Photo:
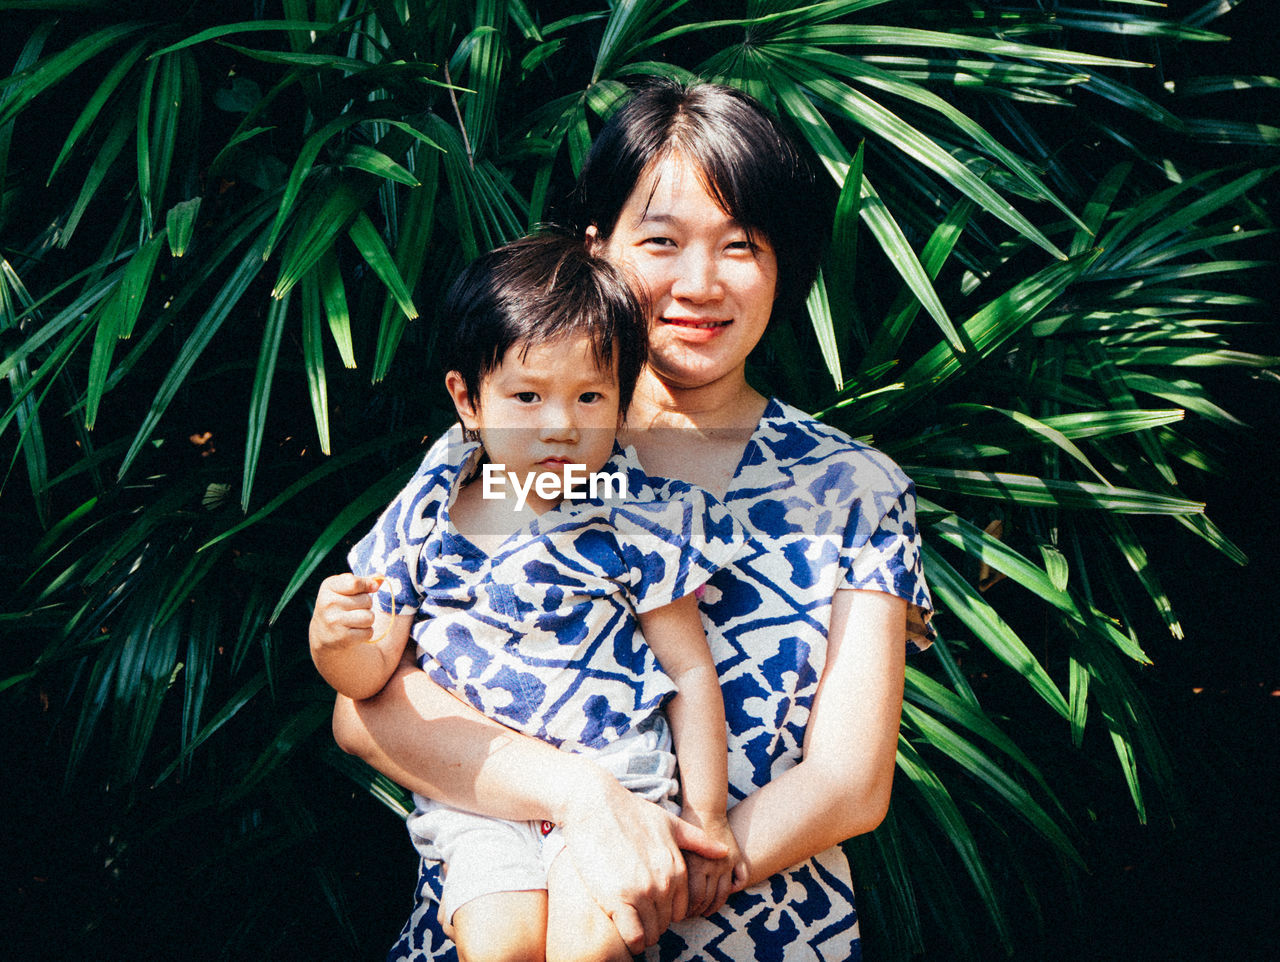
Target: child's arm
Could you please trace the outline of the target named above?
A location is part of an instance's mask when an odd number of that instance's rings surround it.
[[[638,616],[643,635],[678,692],[666,705],[679,765],[683,802],[682,817],[731,849],[726,859],[708,860],[689,856],[689,916],[711,913],[720,907],[731,890],[746,879],[746,868],[727,822],[727,753],[725,716],[718,676],[702,628],[695,597],[690,595]]]
[[[396,670],[409,637],[413,615],[388,615],[372,603],[383,579],[346,574],[326,578],[320,588],[309,629],[309,643],[313,662],[324,679],[339,693],[355,700],[367,698],[379,692]]]

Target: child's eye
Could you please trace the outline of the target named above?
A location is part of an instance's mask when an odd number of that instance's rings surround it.
[[[526,392],[518,392],[514,394],[514,398],[520,402],[527,404],[536,402],[538,399],[536,392],[524,391]]]
[[[603,400],[604,396],[602,392],[590,391],[580,395],[579,400],[581,403],[590,404]]]

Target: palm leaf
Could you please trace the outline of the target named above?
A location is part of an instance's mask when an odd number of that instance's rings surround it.
[[[312,274],[303,279],[302,290],[302,332],[303,352],[309,393],[321,451],[326,455],[331,454],[327,382],[325,372],[322,331],[322,308],[319,284]]]
[[[932,814],[943,827],[946,836],[959,855],[966,871],[978,890],[982,903],[996,926],[1007,952],[1011,947],[1011,936],[999,900],[971,832],[947,788],[906,738],[900,738],[897,759],[898,766]]]
[[[148,28],[146,23],[128,22],[107,26],[77,40],[66,48],[7,78],[0,87],[0,128],[29,106],[33,100],[64,80],[81,66],[132,35]]]
[[[357,523],[385,505],[402,486],[417,465],[416,457],[411,464],[407,464],[376,482],[335,516],[312,545],[291,577],[270,618],[272,622],[279,618],[285,607],[302,585],[339,542]]]
[[[241,492],[241,510],[247,513],[250,503],[263,443],[267,412],[284,325],[288,310],[289,298],[287,294],[282,298],[273,298],[267,313],[250,400],[249,415]]]
[[[209,307],[195,326],[158,391],[117,473],[123,477],[154,430],[168,405],[185,382],[188,374],[212,339],[262,268],[262,257],[267,245],[267,238],[260,238],[249,246],[247,253],[211,302]]]
[[[1024,643],[1009,626],[978,594],[941,555],[926,546],[925,555],[930,568],[932,588],[947,609],[979,637],[995,656],[1028,681],[1029,685],[1047,704],[1064,717],[1069,715],[1067,702],[1045,669],[1035,658]]]

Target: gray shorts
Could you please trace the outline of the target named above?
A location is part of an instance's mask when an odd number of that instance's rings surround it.
[[[558,828],[549,822],[531,821],[517,822],[472,814],[415,795],[416,809],[406,823],[416,848],[426,859],[444,862],[441,903],[444,918],[451,920],[458,907],[479,896],[508,891],[545,890],[549,866],[565,845]],[[615,776],[625,788],[678,814],[674,798],[678,790],[670,730],[664,715],[656,714],[605,748],[589,753],[592,760]]]

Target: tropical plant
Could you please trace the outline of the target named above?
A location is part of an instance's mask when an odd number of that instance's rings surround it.
[[[69,837],[96,846],[100,894],[61,938],[70,948],[124,929],[145,903],[150,940],[178,939],[195,902],[216,896],[235,906],[210,957],[323,944],[298,915],[327,903],[352,949],[362,947],[333,847],[316,852],[317,831],[349,832],[367,808],[333,829],[334,769],[400,812],[404,793],[328,744],[329,693],[309,669],[302,637],[317,578],[342,567],[341,549],[408,476],[426,439],[450,420],[431,349],[441,292],[465,261],[543,220],[580,165],[597,126],[646,76],[717,79],[746,88],[791,124],[838,188],[832,244],[804,324],[776,323],[752,370],[754,381],[890,452],[916,480],[941,640],[909,667],[895,806],[882,829],[851,844],[867,937],[882,958],[1014,946],[1049,874],[1069,880],[1082,866],[1074,820],[1088,800],[1079,778],[1108,750],[1140,820],[1177,805],[1173,765],[1137,683],[1151,651],[1181,638],[1151,547],[1169,541],[1148,515],[1243,561],[1179,482],[1216,466],[1183,419],[1237,425],[1196,376],[1216,367],[1275,371],[1276,359],[1241,350],[1239,321],[1257,304],[1240,287],[1269,219],[1259,201],[1280,131],[1257,123],[1183,117],[1149,65],[1168,49],[1226,40],[1208,25],[1235,4],[1211,2],[1177,20],[1145,3],[855,0],[796,2],[294,0],[189,4],[0,0],[8,80],[0,81],[0,364],[12,390],[0,426],[11,453],[4,482],[9,611],[4,615],[6,712],[41,734],[15,771],[52,755],[64,769],[38,778],[102,814]],[[249,899],[210,880],[156,913],[151,896],[218,864],[258,877],[304,865],[316,884]],[[1275,79],[1177,77],[1180,92],[1275,86]],[[1212,141],[1236,167],[1216,169],[1194,147]],[[1163,638],[1146,630],[1145,605],[1165,624]],[[1014,840],[1018,822],[1039,840],[1030,850]]]

